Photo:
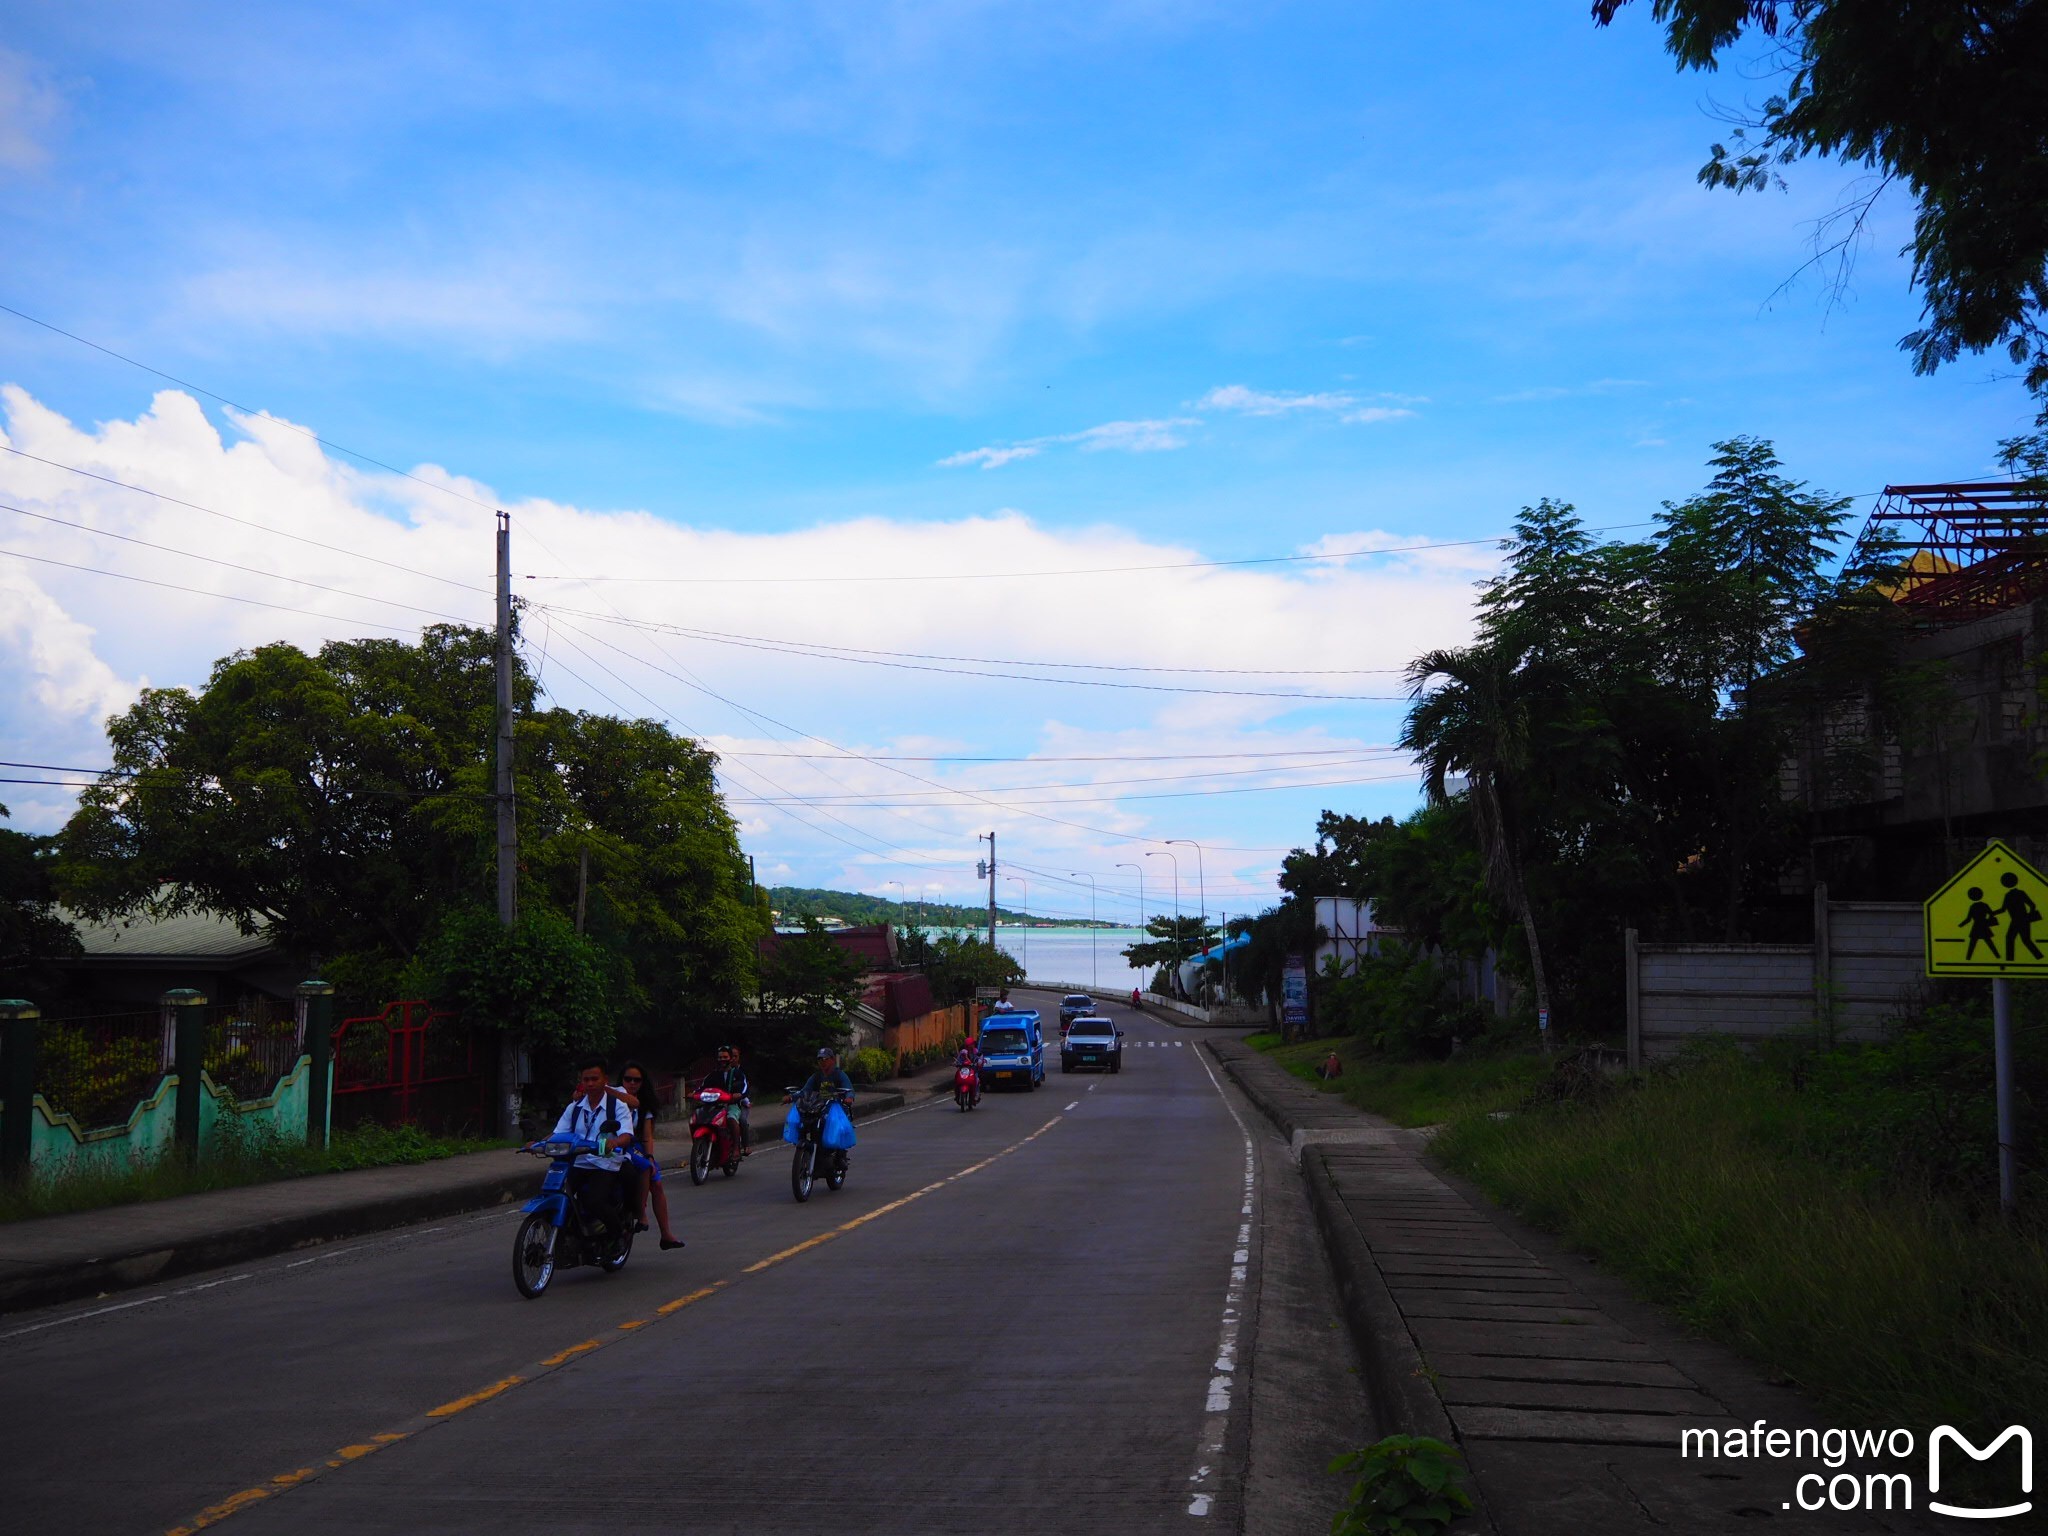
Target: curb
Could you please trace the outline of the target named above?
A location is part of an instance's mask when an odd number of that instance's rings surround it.
[[[461,1214],[530,1198],[539,1186],[535,1168],[526,1164],[457,1185],[400,1196],[380,1196],[319,1211],[270,1218],[223,1229],[167,1247],[135,1248],[10,1276],[0,1264],[0,1314],[106,1294],[445,1216]],[[857,1098],[851,1115],[856,1121],[904,1107],[906,1095],[892,1090]],[[686,1168],[687,1158],[664,1162],[665,1172]]]
[[[1312,1144],[1301,1148],[1299,1165],[1344,1307],[1348,1328],[1363,1365],[1368,1395],[1380,1427],[1388,1433],[1428,1436],[1453,1445],[1459,1443],[1420,1351],[1365,1240],[1344,1207],[1322,1147]],[[1287,1111],[1209,1042],[1203,1044],[1246,1098],[1292,1143],[1299,1129]]]

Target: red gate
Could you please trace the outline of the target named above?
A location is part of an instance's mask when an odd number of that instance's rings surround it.
[[[388,1003],[380,1014],[346,1019],[333,1031],[333,1123],[338,1130],[366,1122],[419,1125],[432,1131],[476,1131],[484,1125],[486,1077],[476,1032],[451,1011],[438,1009],[422,999]]]

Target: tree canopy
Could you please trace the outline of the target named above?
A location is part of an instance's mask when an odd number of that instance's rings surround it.
[[[437,624],[417,641],[334,641],[313,654],[279,643],[222,658],[201,690],[151,689],[108,725],[115,767],[88,791],[61,835],[55,877],[72,905],[91,916],[208,909],[269,932],[281,945],[349,990],[389,995],[402,978],[438,980],[443,998],[567,1044],[590,1045],[615,1022],[640,1035],[671,1033],[694,1011],[735,1006],[753,988],[755,940],[765,927],[732,821],[716,790],[713,755],[658,723],[537,707],[537,690],[522,668],[514,685],[520,929],[495,935],[493,638],[481,630]],[[495,953],[526,990],[514,998],[465,954]]]
[[[1925,302],[1924,325],[1901,340],[1922,373],[1970,352],[2003,346],[2038,396],[2048,396],[2048,130],[2048,91],[2042,87],[2043,60],[2048,58],[2048,4],[2040,0],[1946,0],[1942,3],[1875,5],[1859,0],[1652,0],[1653,15],[1666,26],[1667,49],[1682,67],[1711,71],[1751,32],[1773,40],[1783,87],[1728,144],[1715,144],[1698,177],[1704,184],[1741,191],[1772,185],[1778,168],[1814,154],[1874,170],[1879,184],[1835,220],[1842,251],[1856,238],[1871,200],[1892,181],[1904,182],[1918,205],[1910,253]],[[1629,0],[1593,0],[1596,23],[1607,26]]]

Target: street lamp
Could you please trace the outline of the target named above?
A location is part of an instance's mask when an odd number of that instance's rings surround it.
[[[1029,917],[1028,902],[1028,882],[1025,878],[1016,876],[1004,876],[1005,881],[1019,884],[1023,891],[1023,917],[1020,962],[1025,967],[1027,984],[1029,979],[1028,950]]]
[[[1082,872],[1069,872],[1071,877],[1085,878],[1090,882],[1091,890],[1090,943],[1091,951],[1091,989],[1099,987],[1096,959],[1096,876]]]
[[[1115,865],[1119,868],[1132,868],[1137,872],[1139,885],[1139,915],[1138,927],[1141,945],[1145,940],[1148,930],[1146,925],[1144,887],[1144,873],[1142,864],[1120,861]]]
[[[1163,856],[1169,858],[1173,866],[1174,912],[1173,945],[1173,969],[1174,987],[1178,989],[1179,948],[1181,940],[1181,925],[1180,902],[1178,891],[1178,875],[1177,856],[1157,851],[1146,851],[1145,857]]]
[[[1196,847],[1198,859],[1198,889],[1201,908],[1200,931],[1202,939],[1202,953],[1206,958],[1208,947],[1206,925],[1205,862],[1201,845],[1194,839],[1167,839],[1166,842],[1171,845],[1185,844]]]

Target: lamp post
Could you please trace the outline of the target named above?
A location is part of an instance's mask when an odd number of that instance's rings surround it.
[[[1028,901],[1028,881],[1024,877],[1012,876],[1004,876],[1007,882],[1019,884],[1023,891],[1023,917],[1020,962],[1026,970],[1026,980],[1028,985],[1028,922],[1029,918]]]
[[[1206,930],[1206,900],[1204,859],[1201,845],[1194,839],[1167,839],[1167,843],[1174,845],[1184,844],[1193,846],[1197,849],[1198,863],[1198,897],[1201,909],[1200,930],[1202,941],[1202,952],[1205,957],[1209,948]]]
[[[1137,872],[1139,885],[1138,912],[1138,927],[1140,934],[1139,943],[1143,943],[1148,932],[1146,925],[1144,887],[1144,873],[1142,865],[1138,863],[1119,861],[1115,867],[1122,868],[1132,868]]]
[[[1181,940],[1181,927],[1180,900],[1178,892],[1178,869],[1176,856],[1155,850],[1145,852],[1145,857],[1163,856],[1168,858],[1173,866],[1174,916],[1173,939],[1173,978],[1175,990],[1179,987],[1178,970],[1181,959],[1179,952]]]
[[[1070,876],[1087,879],[1091,887],[1090,943],[1091,953],[1091,989],[1098,987],[1099,983],[1096,960],[1096,893],[1097,883],[1094,875],[1081,872],[1069,872]]]

